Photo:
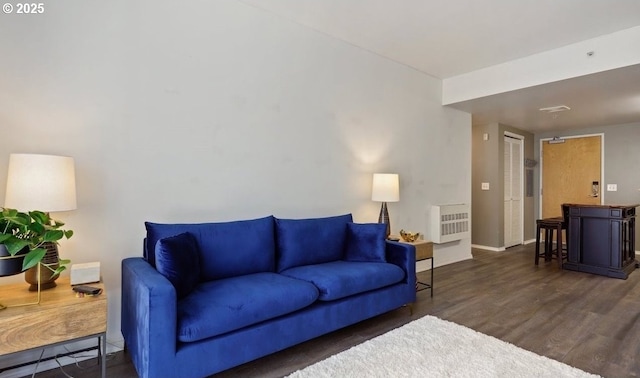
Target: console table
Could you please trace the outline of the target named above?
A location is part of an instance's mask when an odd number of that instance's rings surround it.
[[[636,205],[619,206],[568,204],[569,210],[568,229],[568,251],[567,260],[562,267],[566,269],[597,274],[617,278],[626,279],[631,272],[636,268],[635,251],[635,227]]]
[[[0,311],[0,362],[4,356],[28,350],[60,345],[75,341],[93,338],[98,338],[98,348],[101,366],[102,377],[106,377],[106,338],[107,316],[107,300],[104,285],[100,283],[90,285],[104,289],[101,295],[78,297],[72,289],[68,277],[62,277],[57,280],[57,287],[48,290],[42,291],[40,304],[18,307],[9,306],[32,302],[35,297],[36,293],[28,291],[29,284],[23,283],[0,286],[0,302],[9,307]],[[0,371],[11,368],[0,365]]]

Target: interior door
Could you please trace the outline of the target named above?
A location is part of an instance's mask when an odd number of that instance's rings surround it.
[[[602,139],[600,135],[564,139],[562,143],[547,141],[542,141],[542,191],[541,195],[542,211],[542,218],[562,216],[561,203],[590,204],[601,204],[601,192],[602,188],[601,167]]]
[[[504,244],[505,248],[517,245],[523,243],[523,209],[522,205],[523,187],[523,140],[505,135],[504,140]]]

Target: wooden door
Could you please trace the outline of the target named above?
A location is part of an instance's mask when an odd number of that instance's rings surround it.
[[[561,203],[588,204],[601,204],[600,194],[602,190],[601,165],[601,136],[593,136],[564,139],[564,143],[550,143],[544,140],[542,147],[542,218],[562,216]],[[598,194],[593,194],[593,182],[598,182]]]

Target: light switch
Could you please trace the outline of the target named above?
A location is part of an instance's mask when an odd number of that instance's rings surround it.
[[[484,190],[489,190],[490,188],[490,186],[488,182],[483,182],[481,185],[481,189]]]
[[[607,184],[607,191],[617,191],[617,184]]]

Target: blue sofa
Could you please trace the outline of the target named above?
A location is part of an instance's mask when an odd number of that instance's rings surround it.
[[[331,217],[307,219],[279,219],[272,216],[258,219],[219,223],[183,224],[146,223],[147,233],[143,257],[122,260],[122,307],[121,329],[134,366],[141,377],[205,377],[402,306],[415,301],[415,248],[411,245],[385,241],[385,225],[353,223],[351,214]]]

